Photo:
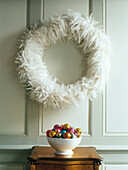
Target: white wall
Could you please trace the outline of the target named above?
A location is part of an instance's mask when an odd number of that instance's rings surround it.
[[[81,127],[83,131],[83,139],[81,145],[94,145],[99,153],[104,159],[102,170],[128,170],[128,130],[127,115],[128,111],[127,107],[128,85],[128,81],[127,74],[128,70],[127,65],[128,61],[127,52],[127,45],[128,25],[127,21],[128,9],[128,0],[67,0],[36,0],[38,1],[30,0],[10,0],[1,0],[0,3],[0,84],[0,148],[4,148],[2,151],[7,159],[7,162],[2,159],[0,161],[0,169],[8,170],[8,167],[14,169],[22,169],[27,167],[25,159],[22,159],[23,154],[28,155],[30,150],[25,150],[26,146],[30,149],[30,145],[34,145],[39,144],[46,145],[48,144],[45,137],[45,131],[50,128],[56,123],[62,123],[67,122],[72,125]],[[111,61],[110,79],[102,95],[92,102],[88,101],[80,102],[79,107],[72,107],[69,109],[61,109],[43,108],[43,105],[39,105],[35,102],[31,101],[26,95],[25,88],[20,85],[15,71],[16,67],[14,63],[15,57],[17,50],[17,39],[19,39],[25,29],[35,22],[39,22],[40,19],[46,18],[57,13],[61,14],[67,10],[65,9],[71,9],[77,12],[88,15],[93,12],[95,20],[99,21],[99,25],[103,25],[104,32],[109,35],[113,45],[113,55]],[[57,45],[51,46],[45,52],[46,57],[45,61],[48,66],[49,72],[54,75],[63,82],[68,83],[76,81],[81,75],[83,68],[81,65],[83,56],[80,50],[75,48],[73,44],[68,44],[66,45],[58,43]],[[8,149],[12,148],[17,150],[18,148],[21,161],[17,164],[14,156],[12,157],[12,152]],[[11,145],[24,145],[19,148],[16,146],[14,147]],[[0,154],[1,159],[3,154]]]

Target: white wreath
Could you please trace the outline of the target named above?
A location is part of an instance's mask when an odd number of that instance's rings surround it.
[[[74,13],[69,10],[67,13],[60,16],[52,16],[47,22],[46,20],[39,26],[29,31],[25,34],[20,47],[20,52],[16,59],[16,63],[18,63],[18,69],[20,82],[25,85],[30,94],[31,99],[36,100],[37,102],[46,104],[47,106],[58,107],[62,107],[73,104],[77,104],[78,100],[81,100],[87,98],[92,99],[99,92],[103,89],[108,78],[109,68],[110,63],[109,58],[111,51],[111,44],[108,37],[103,33],[101,29],[95,26],[97,24],[91,17],[87,17],[82,15],[78,13]],[[74,84],[65,85],[62,83],[57,83],[57,78],[53,79],[49,74],[46,64],[44,61],[44,51],[50,44],[55,44],[59,41],[62,41],[65,40],[68,42],[74,42],[76,46],[82,50],[84,57],[85,64],[88,66],[86,74],[82,77]]]

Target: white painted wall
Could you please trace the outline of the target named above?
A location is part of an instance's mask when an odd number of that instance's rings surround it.
[[[35,145],[39,144],[44,145],[48,144],[45,137],[45,131],[50,128],[56,123],[63,123],[67,122],[75,126],[81,127],[83,131],[83,136],[82,145],[92,145],[96,146],[99,153],[104,159],[104,163],[101,169],[104,170],[128,170],[128,130],[127,115],[128,111],[127,107],[128,85],[128,81],[127,74],[128,70],[127,65],[128,61],[127,52],[127,45],[128,25],[127,21],[128,9],[128,0],[80,0],[36,0],[38,1],[30,0],[5,0],[0,2],[0,84],[0,150],[4,148],[0,154],[0,170],[17,169],[26,169],[27,167],[24,159],[18,165],[16,162],[15,157],[9,149],[14,145],[23,145],[20,149],[19,155],[23,155],[23,153],[29,154],[28,150],[24,150],[25,145]],[[110,75],[110,79],[102,95],[97,98],[97,100],[81,102],[80,103],[78,108],[72,107],[69,109],[61,109],[43,108],[43,105],[39,105],[35,102],[31,101],[26,95],[25,88],[20,85],[15,71],[16,67],[14,63],[14,58],[17,51],[17,39],[19,39],[25,29],[35,22],[37,22],[41,19],[46,18],[57,13],[61,14],[67,10],[65,9],[71,9],[77,12],[88,15],[93,12],[95,20],[99,21],[99,25],[103,25],[103,28],[106,34],[109,35],[112,42],[114,51],[111,61],[112,65]],[[82,63],[83,54],[82,54],[80,49],[76,49],[73,44],[58,43],[56,45],[48,47],[45,53],[46,58],[45,60],[48,66],[49,72],[65,83],[70,83],[75,81],[80,77],[83,70]],[[4,154],[7,159],[8,161],[3,160],[2,158]],[[17,146],[13,148],[18,148]]]

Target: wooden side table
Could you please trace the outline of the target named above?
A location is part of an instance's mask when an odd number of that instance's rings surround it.
[[[54,152],[55,150],[52,148],[50,147],[37,146],[33,147],[32,155],[28,157],[29,162],[31,169],[32,170],[99,170],[99,167],[101,163],[102,159],[97,153],[95,148],[93,147],[78,147],[74,149],[74,154],[71,156],[63,156],[55,155]]]

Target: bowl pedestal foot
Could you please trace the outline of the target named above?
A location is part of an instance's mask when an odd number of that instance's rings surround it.
[[[72,150],[68,150],[62,151],[56,150],[54,153],[58,155],[73,155],[73,151]]]

